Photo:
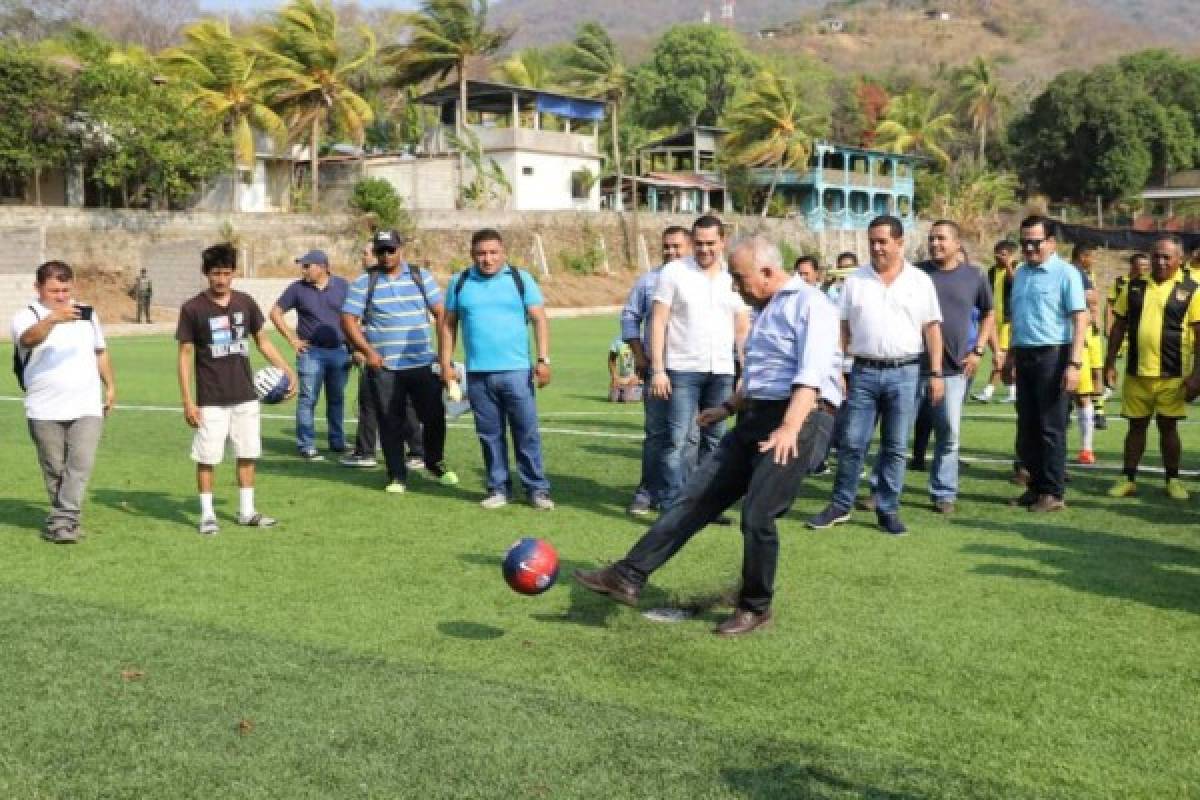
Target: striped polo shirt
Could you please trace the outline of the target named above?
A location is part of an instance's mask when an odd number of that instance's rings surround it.
[[[364,334],[368,342],[382,357],[385,369],[398,370],[427,366],[435,360],[433,333],[427,306],[419,288],[412,278],[409,265],[404,263],[395,277],[380,271],[372,297],[370,311],[363,323]],[[353,281],[348,292],[341,312],[362,318],[371,274],[367,272]],[[421,269],[419,275],[430,306],[436,306],[442,302],[441,290],[428,270]]]

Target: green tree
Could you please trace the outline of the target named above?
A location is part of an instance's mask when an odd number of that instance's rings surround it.
[[[528,48],[517,52],[494,67],[492,71],[493,77],[500,82],[512,85],[540,89],[551,88],[554,84],[554,77],[551,63],[545,51],[537,48]]]
[[[772,167],[775,171],[762,203],[761,214],[766,217],[778,182],[784,170],[794,169],[807,163],[812,150],[812,140],[823,122],[808,110],[792,81],[768,71],[760,74],[729,113],[726,125],[732,130],[725,143],[735,163],[748,167]]]
[[[488,26],[489,0],[422,0],[417,12],[409,15],[410,39],[406,43],[386,48],[382,56],[394,70],[395,80],[399,86],[415,85],[433,78],[443,79],[453,74],[459,87],[459,105],[456,117],[456,131],[461,139],[466,125],[467,101],[466,81],[469,70],[477,63],[483,62],[505,46],[513,33],[504,29],[491,30]]]
[[[80,134],[82,152],[92,180],[119,193],[123,205],[162,209],[180,205],[193,196],[199,185],[232,167],[230,139],[222,130],[221,121],[193,105],[183,87],[156,84],[151,73],[129,64],[91,64],[77,75],[75,87],[77,112],[73,129]]]
[[[31,50],[22,46],[10,46],[0,50],[0,83],[4,88],[4,102],[0,104],[0,176],[32,178],[35,204],[41,205],[40,181],[42,169],[63,165],[69,155],[66,127],[70,104],[67,76],[41,59]]]
[[[463,137],[451,136],[451,142],[471,166],[473,178],[471,182],[463,184],[460,191],[462,204],[479,209],[487,208],[494,202],[512,195],[512,186],[500,165],[493,159],[486,157],[478,136],[473,129],[465,128]]]
[[[876,130],[875,142],[877,146],[891,152],[904,154],[915,153],[928,156],[934,159],[944,168],[951,161],[945,148],[955,133],[953,114],[939,110],[940,99],[936,93],[913,89],[892,99],[884,116]]]
[[[648,60],[634,71],[635,118],[643,127],[651,128],[717,124],[740,86],[752,77],[756,70],[756,63],[733,32],[723,27],[701,24],[672,26],[657,42]]]
[[[279,148],[283,148],[288,138],[287,126],[268,104],[271,93],[278,83],[276,76],[263,67],[271,60],[248,41],[233,34],[226,20],[207,19],[186,28],[183,33],[184,43],[180,46],[163,52],[160,56],[160,66],[180,83],[187,107],[198,108],[219,121],[224,131],[230,135],[235,169],[231,199],[235,212],[239,207],[240,180],[236,169],[253,169],[255,164],[255,130],[261,131],[272,138]]]
[[[620,136],[619,126],[622,103],[631,87],[631,76],[607,31],[597,23],[587,22],[579,27],[567,57],[566,67],[569,78],[582,91],[590,96],[603,98],[608,106],[613,169],[616,175],[615,210],[623,211],[623,167],[621,159]]]
[[[332,124],[360,147],[365,143],[365,127],[375,118],[372,108],[353,88],[351,79],[375,57],[375,38],[367,27],[360,28],[361,47],[356,51],[346,46],[340,34],[336,12],[329,0],[293,0],[275,15],[271,24],[260,29],[259,36],[273,63],[269,77],[275,85],[274,102],[286,115],[293,137],[297,138],[306,133],[309,141],[311,181],[311,207],[314,212],[319,209],[319,150],[321,133]]]
[[[955,75],[955,85],[959,103],[978,139],[978,162],[984,164],[989,133],[998,128],[1011,107],[1011,101],[1001,85],[995,73],[994,63],[978,55],[970,65],[960,68]]]

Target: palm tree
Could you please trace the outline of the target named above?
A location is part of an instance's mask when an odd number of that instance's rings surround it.
[[[988,133],[1000,125],[1011,104],[1010,98],[1004,93],[994,72],[994,64],[978,55],[971,64],[960,69],[957,73],[956,83],[959,103],[970,120],[973,129],[979,137],[978,161],[982,165],[985,159]]]
[[[492,70],[493,78],[507,84],[531,88],[546,89],[552,86],[551,66],[544,51],[534,48],[529,48],[515,53]]]
[[[459,105],[456,117],[456,132],[461,140],[466,126],[467,98],[466,82],[468,72],[475,63],[484,60],[504,47],[512,36],[512,30],[488,30],[488,0],[422,0],[417,12],[408,16],[412,36],[407,43],[386,48],[382,54],[385,61],[393,67],[396,81],[402,87],[454,74],[459,87]]]
[[[273,87],[273,79],[262,67],[267,58],[246,40],[234,36],[227,21],[205,19],[183,30],[184,43],[179,47],[163,51],[158,60],[163,70],[180,81],[193,104],[221,120],[232,136],[234,172],[232,191],[233,210],[237,211],[240,180],[236,168],[253,169],[255,161],[254,133],[256,129],[269,135],[281,149],[289,136],[285,124],[267,102]]]
[[[945,167],[951,159],[942,146],[954,137],[954,116],[950,113],[938,113],[939,97],[935,92],[924,93],[917,88],[892,99],[883,119],[876,129],[876,146],[900,154],[916,152],[932,157]]]
[[[339,36],[337,17],[330,0],[293,0],[276,14],[272,24],[259,30],[263,48],[274,64],[269,74],[277,88],[273,101],[286,112],[293,139],[305,134],[309,137],[311,180],[311,210],[318,211],[319,171],[319,147],[321,131],[334,121],[340,132],[362,147],[366,127],[375,117],[370,105],[352,87],[353,76],[374,58],[376,49],[374,36],[366,27],[361,28],[362,46],[358,52],[350,52]]]
[[[725,143],[735,164],[748,167],[774,167],[774,173],[763,203],[761,215],[767,216],[770,201],[783,171],[806,163],[812,151],[813,134],[820,121],[805,110],[794,84],[772,72],[766,71],[761,73],[730,112],[726,122],[731,132]]]
[[[623,211],[623,172],[620,153],[619,134],[619,118],[621,103],[629,91],[632,79],[607,31],[597,23],[589,22],[580,26],[566,60],[568,76],[584,93],[594,97],[603,97],[609,107],[610,131],[612,158],[616,176],[615,210]]]

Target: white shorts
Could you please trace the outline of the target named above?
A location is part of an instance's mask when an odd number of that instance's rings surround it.
[[[226,438],[232,442],[235,459],[258,459],[261,454],[260,419],[260,405],[257,400],[230,406],[211,406],[201,407],[201,423],[193,438],[191,453],[192,460],[205,465],[219,465],[223,460]]]

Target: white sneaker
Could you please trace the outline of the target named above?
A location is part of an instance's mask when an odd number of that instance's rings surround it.
[[[554,510],[555,504],[547,492],[540,491],[533,493],[530,497],[530,502],[533,507],[538,510]]]
[[[506,495],[500,492],[494,492],[485,497],[480,503],[481,507],[488,510],[500,508],[508,504],[508,499]]]
[[[377,461],[374,456],[355,453],[350,453],[339,460],[342,466],[353,468],[373,468],[377,466]]]
[[[216,518],[212,517],[206,517],[201,519],[198,525],[198,530],[201,535],[208,536],[215,536],[219,531],[219,524]]]

